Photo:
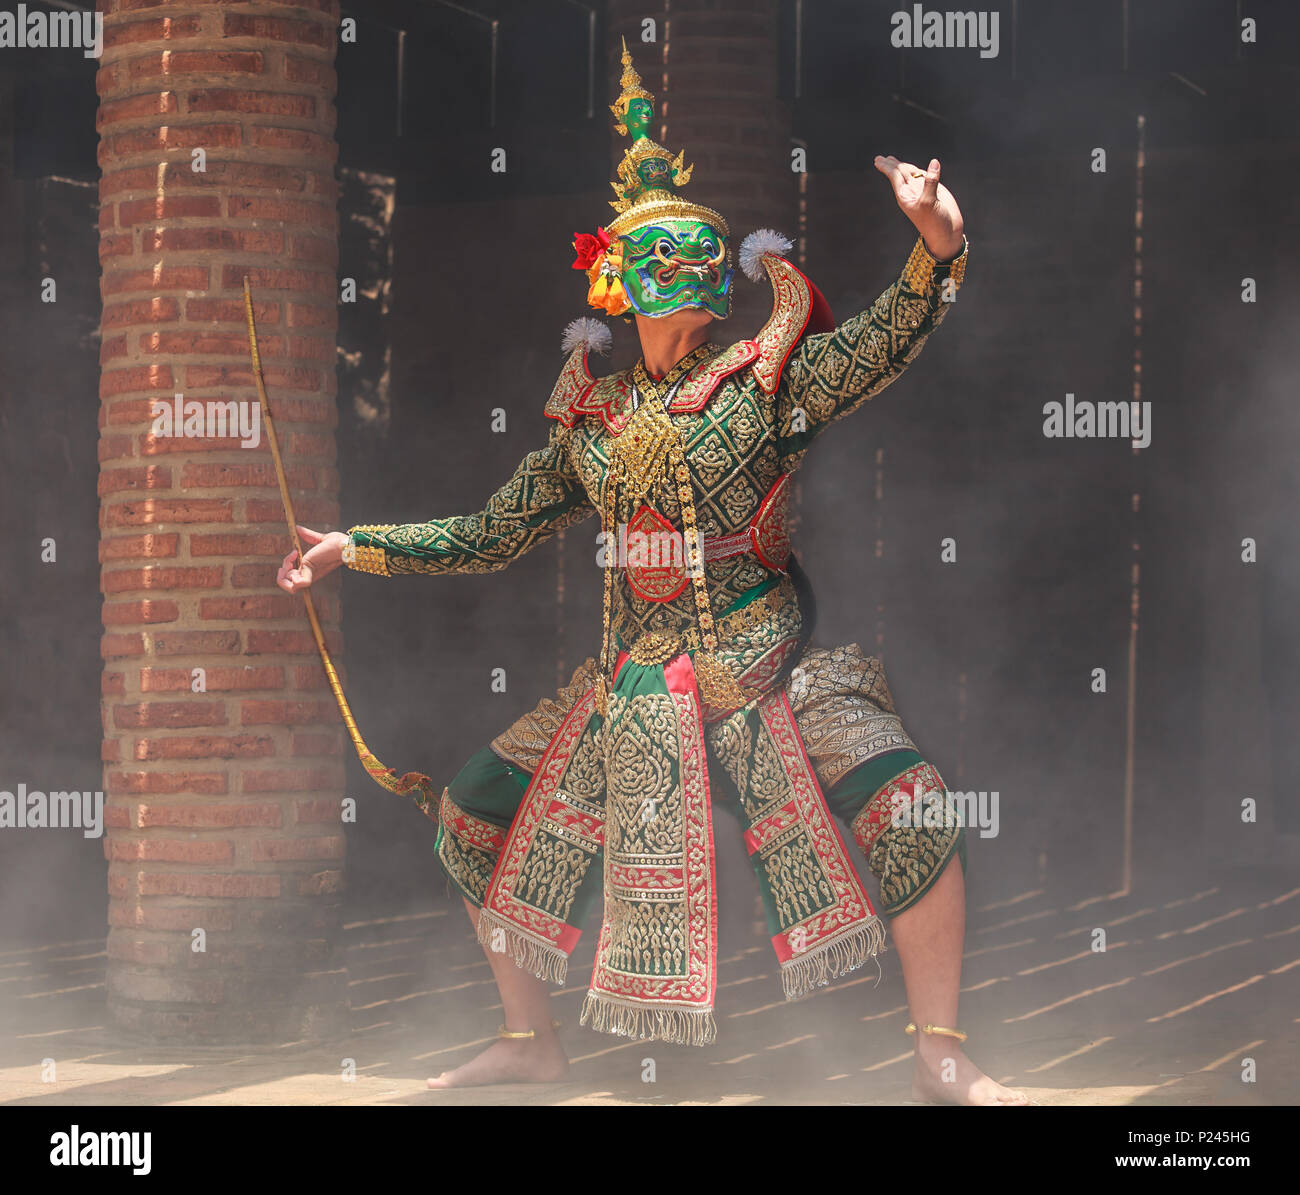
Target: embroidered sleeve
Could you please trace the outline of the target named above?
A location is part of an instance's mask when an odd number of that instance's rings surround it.
[[[919,353],[929,335],[945,317],[955,291],[964,279],[968,246],[950,263],[937,263],[919,238],[899,278],[867,309],[829,332],[806,336],[790,358],[776,395],[778,443],[784,471],[793,470],[814,438],[832,422],[852,412],[895,380]]]
[[[526,456],[511,479],[490,497],[484,509],[476,514],[436,519],[420,524],[354,526],[349,532],[351,547],[344,550],[345,563],[358,570],[387,576],[409,573],[486,573],[501,569],[552,535],[594,513],[570,459],[568,430],[553,426],[547,446]]]

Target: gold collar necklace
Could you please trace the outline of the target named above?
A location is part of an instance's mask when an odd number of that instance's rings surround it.
[[[642,398],[652,398],[664,406],[675,390],[691,371],[718,352],[718,346],[706,342],[690,352],[675,364],[661,380],[652,378],[645,367],[644,358],[639,360],[633,369],[633,382],[636,393]]]

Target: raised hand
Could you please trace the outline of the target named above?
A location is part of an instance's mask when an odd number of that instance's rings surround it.
[[[891,181],[899,207],[917,229],[931,254],[940,261],[950,260],[962,251],[964,222],[959,208],[951,192],[940,183],[941,163],[932,158],[926,170],[891,156],[876,156],[874,166]]]
[[[319,533],[303,526],[297,526],[297,532],[303,544],[310,545],[300,561],[296,549],[286,555],[277,574],[277,585],[288,592],[293,593],[310,587],[315,580],[327,575],[341,565],[344,548],[350,541],[348,536],[341,532]]]

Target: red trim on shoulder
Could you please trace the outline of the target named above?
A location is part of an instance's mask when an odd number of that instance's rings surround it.
[[[672,414],[702,411],[722,380],[749,366],[760,385],[768,394],[775,392],[789,356],[805,334],[831,331],[835,325],[830,306],[816,285],[786,259],[770,253],[761,258],[773,288],[773,312],[754,339],[737,341],[714,358],[697,367],[678,389],[669,407]],[[580,346],[569,355],[544,412],[570,429],[585,415],[598,416],[613,435],[622,431],[631,415],[631,370],[624,370],[595,380],[588,370],[586,349]]]
[[[678,389],[670,405],[670,410],[673,414],[696,412],[703,409],[719,384],[724,378],[750,365],[759,356],[759,346],[754,340],[740,340],[710,360],[696,367]]]
[[[760,348],[759,358],[752,368],[761,387],[769,394],[776,390],[789,356],[806,332],[829,331],[835,326],[829,305],[822,294],[798,268],[784,258],[770,252],[760,258],[773,288],[773,309],[771,315],[755,338]]]
[[[558,420],[565,428],[573,428],[581,414],[579,403],[596,384],[588,368],[586,347],[580,345],[571,352],[564,365],[544,409],[545,416]]]
[[[631,396],[632,391],[631,370],[623,370],[598,379],[575,403],[573,409],[575,416],[592,415],[599,417],[611,433],[617,435],[623,430],[632,415]]]

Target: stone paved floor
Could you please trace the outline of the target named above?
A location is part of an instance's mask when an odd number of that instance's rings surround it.
[[[488,970],[459,908],[441,900],[431,911],[351,923],[344,934],[352,1003],[350,1035],[326,1045],[241,1050],[142,1046],[123,1042],[105,1023],[102,939],[0,950],[0,1103],[75,1105],[200,1104],[899,1104],[908,1102],[909,1057],[900,971],[894,953],[883,954],[881,977],[873,965],[792,1005],[784,1002],[770,949],[756,932],[741,933],[723,956],[718,997],[719,1043],[705,1050],[620,1041],[577,1027],[577,1016],[592,958],[589,932],[554,1003],[574,1065],[567,1083],[433,1094],[424,1078],[460,1063],[491,1041],[501,1015]],[[1062,903],[1036,891],[970,910],[961,1017],[971,1055],[997,1077],[1026,1089],[1040,1104],[1297,1104],[1300,1096],[1300,889],[1278,881],[1228,885]],[[1090,950],[1092,929],[1105,925],[1109,940],[1105,954]],[[1257,1082],[1242,1082],[1244,1058],[1256,1059]],[[55,1059],[55,1082],[42,1082],[42,1059]],[[355,1081],[340,1077],[345,1058],[356,1060]],[[642,1082],[645,1059],[654,1060],[655,1083]]]

